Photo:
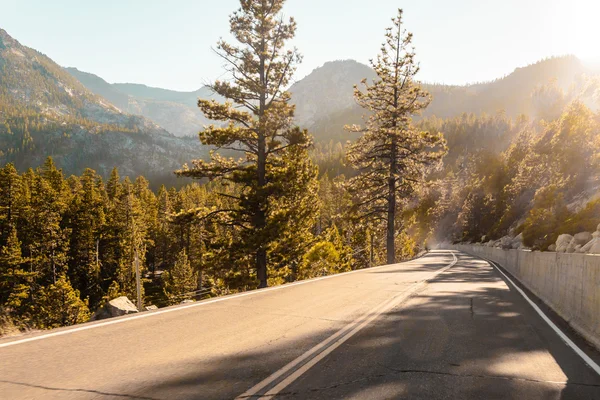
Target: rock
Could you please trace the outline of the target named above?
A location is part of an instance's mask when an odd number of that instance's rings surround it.
[[[574,237],[568,234],[563,234],[558,236],[556,243],[556,252],[566,252],[567,249],[573,238]]]
[[[180,304],[184,304],[193,303],[196,301],[189,299],[185,299],[187,300],[183,300]]]
[[[574,235],[573,240],[575,243],[575,245],[584,245],[586,244],[593,239],[592,233],[588,232],[581,232]]]
[[[495,243],[493,240],[491,240],[485,244],[487,245],[485,246],[489,247],[493,247]]]
[[[508,249],[512,248],[513,237],[507,235],[498,240],[498,242],[497,246],[503,249]]]
[[[553,252],[557,251],[556,250],[556,246],[555,244],[551,244],[548,248],[548,251]]]
[[[580,250],[583,253],[592,253],[592,249],[593,250],[597,252],[593,254],[598,254],[598,250],[600,250],[598,247],[600,244],[600,238],[593,238],[590,242],[584,245]]]
[[[590,254],[600,254],[600,238],[595,238],[580,249],[582,250],[580,251]]]
[[[486,234],[485,236],[484,234],[481,238],[481,243],[485,243],[487,238]]]
[[[596,231],[599,232],[600,232],[600,223],[597,227]]]
[[[573,238],[567,247],[566,250],[567,253],[573,253],[577,251],[577,247],[579,246],[580,247],[588,243],[593,239],[593,237],[591,233],[587,232],[581,232],[573,236]]]
[[[146,306],[145,309],[147,311],[151,311],[156,310],[159,308],[155,305],[148,305],[150,306]]]
[[[582,245],[578,245],[575,247],[575,251],[573,252],[577,253],[581,253],[581,251]]]
[[[521,249],[523,246],[523,234],[521,233],[515,237],[512,241],[511,244],[511,248],[514,249]]]
[[[139,312],[134,304],[125,296],[122,296],[109,301],[100,308],[95,312],[91,319],[94,320],[98,320],[120,316]]]
[[[595,231],[597,232],[592,233],[592,237],[595,238],[600,238],[600,231]]]

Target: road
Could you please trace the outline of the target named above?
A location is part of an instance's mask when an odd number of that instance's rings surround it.
[[[54,331],[0,340],[0,399],[232,399],[237,398],[336,399],[600,399],[600,376],[569,348],[514,288],[509,286],[500,273],[484,261],[462,253],[439,250],[409,262],[365,270],[191,304]]]

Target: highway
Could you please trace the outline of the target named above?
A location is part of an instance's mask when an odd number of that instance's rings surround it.
[[[417,399],[600,399],[600,375],[567,345],[500,272],[483,260],[458,252],[438,250],[412,261],[332,276],[72,327],[0,340],[0,399]],[[592,360],[598,361],[598,354],[575,338]]]

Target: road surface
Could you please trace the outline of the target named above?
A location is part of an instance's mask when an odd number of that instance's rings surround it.
[[[196,303],[54,331],[0,340],[0,399],[14,399],[310,399],[600,399],[600,376],[569,348],[500,273],[484,261],[459,252],[435,251],[417,260]]]

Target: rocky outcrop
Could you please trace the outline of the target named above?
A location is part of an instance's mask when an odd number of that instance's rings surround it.
[[[138,313],[136,306],[125,296],[122,296],[109,301],[95,312],[91,319],[94,320],[98,320],[121,316],[129,314]]]

